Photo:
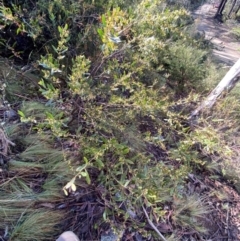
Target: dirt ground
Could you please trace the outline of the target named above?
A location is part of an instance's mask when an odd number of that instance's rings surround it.
[[[234,64],[240,57],[240,43],[235,40],[231,32],[233,26],[229,23],[221,23],[213,18],[217,10],[211,2],[202,5],[193,12],[193,15],[197,26],[197,30],[205,34],[205,39],[210,40],[214,47],[213,54],[216,58],[218,60],[225,63],[230,66]]]

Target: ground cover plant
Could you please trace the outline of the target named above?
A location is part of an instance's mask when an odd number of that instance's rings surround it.
[[[118,235],[120,240],[162,240],[156,229],[160,230],[166,240],[209,239],[212,235],[208,222],[213,210],[206,196],[218,199],[222,206],[226,200],[223,190],[215,190],[202,183],[213,183],[217,180],[228,180],[235,189],[239,186],[237,174],[228,179],[229,169],[234,152],[227,144],[227,138],[218,129],[225,128],[217,115],[212,115],[209,125],[203,117],[197,126],[187,118],[199,101],[201,94],[210,90],[206,83],[217,71],[214,65],[210,66],[209,53],[204,47],[202,40],[196,40],[186,31],[193,20],[186,9],[161,1],[150,0],[134,1],[130,4],[125,1],[72,1],[58,0],[50,1],[40,0],[35,2],[29,1],[2,2],[1,7],[0,53],[2,57],[1,74],[2,117],[0,187],[0,235],[3,241],[55,240],[63,230],[72,230],[83,240],[100,240],[110,230]],[[226,102],[224,109],[229,116],[237,115],[235,110],[228,112],[229,107]],[[238,125],[230,121],[228,125]],[[206,174],[201,180],[201,173]]]

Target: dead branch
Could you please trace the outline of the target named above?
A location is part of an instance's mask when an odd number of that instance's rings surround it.
[[[230,91],[236,84],[237,83],[240,72],[240,58],[231,68],[224,77],[219,83],[216,87],[209,95],[200,105],[199,107],[192,112],[189,118],[190,120],[194,118],[195,117],[199,116],[200,113],[205,109],[210,109],[214,105],[218,98],[224,90]]]
[[[8,149],[9,145],[15,146],[15,144],[9,140],[7,139],[6,134],[5,134],[3,129],[1,127],[0,130],[0,141],[1,145],[0,150],[1,148],[0,154],[4,155],[2,156],[7,156]]]
[[[147,213],[145,208],[142,206],[144,213],[150,226],[151,226],[161,239],[161,240],[166,241],[167,241],[165,238],[153,223],[150,219]]]

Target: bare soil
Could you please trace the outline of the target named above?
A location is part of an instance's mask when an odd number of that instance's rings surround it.
[[[230,66],[234,64],[240,57],[240,43],[236,40],[235,40],[231,31],[233,24],[229,23],[221,23],[217,20],[213,18],[217,10],[212,3],[205,3],[196,9],[193,14],[197,28],[197,30],[204,33],[207,40],[210,40],[214,47],[213,52],[213,56],[220,62],[222,62]]]

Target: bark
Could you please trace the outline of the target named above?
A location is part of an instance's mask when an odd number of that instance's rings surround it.
[[[222,15],[222,13],[226,5],[227,1],[228,0],[223,0],[222,4],[219,9],[219,14]]]
[[[235,85],[238,80],[238,78],[240,74],[240,58],[231,68],[217,86],[209,95],[200,105],[198,108],[191,113],[190,118],[191,119],[197,116],[205,109],[210,109],[215,103],[217,99],[221,94],[224,90],[230,91]]]
[[[227,2],[227,0],[221,0],[221,2],[216,13],[215,18],[219,19],[222,15],[222,13],[224,9]]]
[[[228,14],[229,19],[230,18],[234,8],[236,4],[237,0],[233,0],[233,2],[230,10]]]
[[[235,15],[237,15],[237,14],[240,9],[240,3],[235,12]]]

